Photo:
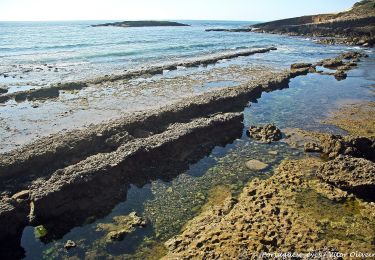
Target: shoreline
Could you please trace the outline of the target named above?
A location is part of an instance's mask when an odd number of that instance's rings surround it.
[[[247,28],[227,29],[206,29],[207,32],[245,32],[266,33],[293,36],[312,37],[318,40],[319,43],[331,45],[336,44],[350,45],[373,48],[375,44],[375,28],[374,24],[375,20],[374,1],[365,1],[357,2],[350,10],[342,12],[329,14],[325,14],[309,15],[278,20],[252,25]]]
[[[312,72],[313,64],[299,64],[292,67],[294,69],[269,76],[241,86],[231,87],[189,98],[172,106],[99,125],[89,129],[73,131],[62,136],[53,136],[40,139],[33,143],[9,153],[2,154],[0,165],[1,172],[4,183],[10,180],[18,183],[1,201],[0,219],[3,226],[2,241],[11,234],[15,234],[30,222],[34,224],[40,223],[44,220],[52,220],[58,216],[75,210],[71,198],[77,191],[82,192],[86,186],[90,195],[93,191],[87,187],[105,187],[104,183],[114,174],[127,178],[122,169],[126,161],[134,166],[138,156],[153,158],[161,147],[173,145],[181,146],[180,142],[186,142],[184,135],[195,134],[202,131],[211,136],[209,129],[215,130],[218,124],[230,125],[229,129],[242,117],[238,114],[224,114],[240,112],[247,103],[260,97],[262,92],[267,92],[288,87],[289,79]],[[30,175],[30,168],[35,174],[39,174],[46,180],[40,183],[36,182],[31,186],[26,185],[35,177]],[[26,177],[26,182],[22,183],[13,178],[16,174],[21,179]],[[176,161],[171,162],[167,160],[166,165],[174,165]],[[83,205],[87,205],[87,201],[82,201]],[[172,139],[171,134],[177,137]],[[339,58],[344,59],[342,54]],[[145,178],[149,178],[146,173]]]

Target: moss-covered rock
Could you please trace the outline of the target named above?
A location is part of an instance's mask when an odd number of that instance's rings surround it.
[[[126,235],[135,231],[137,227],[142,227],[146,225],[146,222],[134,212],[133,212],[128,215],[122,216],[115,216],[113,219],[114,223],[101,223],[97,225],[97,231],[102,231],[106,232],[105,238],[105,242],[109,243],[115,241],[119,241],[123,240]]]

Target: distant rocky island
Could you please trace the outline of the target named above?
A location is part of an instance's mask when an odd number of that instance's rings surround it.
[[[191,25],[176,22],[164,21],[123,21],[121,22],[108,23],[93,25],[91,26],[96,27],[113,26],[116,27],[156,27],[175,26],[189,26]]]

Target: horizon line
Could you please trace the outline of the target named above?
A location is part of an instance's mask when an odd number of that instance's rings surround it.
[[[265,21],[245,20],[241,20],[221,19],[211,19],[207,20],[203,19],[126,19],[128,20],[122,19],[68,19],[66,20],[0,20],[0,22],[64,22],[93,21],[217,21],[221,21],[226,22],[224,21],[231,22],[263,22]]]

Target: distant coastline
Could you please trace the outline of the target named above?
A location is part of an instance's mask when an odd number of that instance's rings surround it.
[[[103,27],[107,26],[122,27],[156,27],[175,26],[189,26],[191,25],[176,22],[164,21],[121,21],[123,22],[106,23],[102,24],[92,25],[92,27]]]
[[[350,10],[334,14],[329,14],[311,15],[291,18],[256,24],[243,28],[236,28],[232,29],[222,28],[210,28],[205,30],[208,32],[252,32],[278,34],[293,36],[301,36],[318,38],[320,43],[327,44],[337,44],[354,45],[366,47],[373,47],[375,44],[375,28],[374,24],[375,20],[375,0],[364,0],[355,4]]]

